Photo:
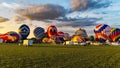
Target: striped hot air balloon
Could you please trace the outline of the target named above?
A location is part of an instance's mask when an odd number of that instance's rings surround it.
[[[109,38],[111,27],[109,25],[103,24],[99,24],[101,25],[97,25],[94,30],[95,35],[98,40],[99,38],[99,42],[101,40],[105,41],[110,39]]]
[[[114,42],[118,41],[120,38],[120,29],[116,28],[112,28],[111,30],[110,39]]]
[[[97,25],[94,30],[95,33],[101,33],[106,35],[109,36],[110,34],[111,27],[109,25],[103,24],[99,24],[101,25]]]
[[[35,37],[38,39],[42,39],[45,35],[45,31],[44,28],[40,27],[36,27],[33,32]]]

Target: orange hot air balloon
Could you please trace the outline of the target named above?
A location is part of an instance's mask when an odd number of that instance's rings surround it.
[[[99,39],[96,41],[100,41],[105,42],[107,40],[109,40],[109,37],[104,34],[100,33],[97,33],[96,35],[96,39]]]
[[[52,25],[53,26],[49,26],[47,30],[47,34],[49,38],[54,39],[57,35],[57,28],[56,27]]]
[[[13,37],[7,34],[0,34],[0,39],[4,40],[3,41],[3,42],[10,41],[14,41]]]

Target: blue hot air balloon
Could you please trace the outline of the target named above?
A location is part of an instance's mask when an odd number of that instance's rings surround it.
[[[35,37],[38,39],[40,39],[44,37],[45,36],[45,32],[44,28],[40,27],[36,27],[33,32]]]
[[[20,26],[18,30],[18,31],[21,36],[23,40],[27,38],[30,33],[30,28],[25,24],[24,24]]]

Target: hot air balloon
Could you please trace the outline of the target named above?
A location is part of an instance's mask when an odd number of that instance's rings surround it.
[[[94,30],[95,33],[101,33],[106,35],[109,36],[110,34],[111,27],[109,25],[103,24],[99,24],[101,25],[97,25]]]
[[[17,33],[13,31],[12,31],[5,33],[13,37],[14,40],[10,42],[18,42],[21,38],[21,36]]]
[[[64,37],[64,32],[60,31],[58,33],[57,31],[57,36]]]
[[[70,35],[68,33],[64,33],[64,40],[66,41],[70,40]]]
[[[14,41],[13,37],[8,34],[0,34],[0,39],[4,40],[3,41],[3,43],[10,41]]]
[[[55,39],[55,38],[57,35],[57,28],[56,27],[52,25],[53,26],[49,26],[47,30],[47,34],[49,38],[54,39]]]
[[[42,39],[45,35],[45,31],[44,28],[40,27],[36,27],[33,32],[35,37],[38,39]]]
[[[98,41],[103,41],[101,42],[105,41],[104,42],[107,40],[110,40],[109,36],[110,34],[111,27],[105,24],[99,24],[101,25],[97,25],[94,30],[95,36],[97,40],[98,38]]]
[[[84,38],[83,38],[80,36],[73,36],[71,40],[71,41],[76,42],[85,42]]]
[[[55,42],[58,43],[63,43],[64,41],[64,32],[60,31],[61,32],[57,32],[57,37],[56,35]]]
[[[114,42],[119,41],[120,37],[120,29],[116,28],[112,28],[111,30],[110,39]]]
[[[96,35],[95,33],[95,36],[97,40],[98,41],[103,43],[104,42],[110,38],[106,35],[101,33],[97,33]]]
[[[54,43],[55,41],[47,37],[44,37],[42,40],[43,43]]]
[[[80,28],[80,29],[75,32],[75,33],[76,36],[80,36],[84,38],[88,38],[88,36],[86,32],[86,30]]]
[[[30,29],[26,24],[22,24],[24,25],[21,25],[19,29],[18,30],[18,31],[21,36],[23,40],[27,38],[30,33]]]

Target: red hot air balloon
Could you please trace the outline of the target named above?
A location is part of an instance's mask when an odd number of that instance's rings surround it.
[[[56,27],[52,25],[53,26],[49,26],[47,30],[47,34],[49,38],[54,39],[57,35],[57,28]]]
[[[0,39],[2,39],[4,43],[8,41],[14,41],[13,37],[7,34],[0,34]]]
[[[14,43],[18,42],[21,38],[21,37],[18,33],[13,31],[8,31],[10,32],[5,33],[13,37],[14,40],[10,42],[14,42]]]
[[[59,36],[64,37],[64,32],[60,32],[62,31],[58,32],[57,31],[57,36]]]

